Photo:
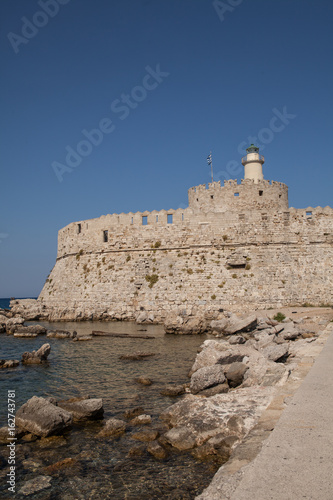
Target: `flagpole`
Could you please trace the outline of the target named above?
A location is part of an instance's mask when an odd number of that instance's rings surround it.
[[[211,157],[212,152],[210,150],[211,162],[211,170],[212,184],[213,182],[213,170],[212,155]]]

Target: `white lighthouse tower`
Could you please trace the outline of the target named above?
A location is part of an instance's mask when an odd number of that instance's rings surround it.
[[[245,173],[244,174],[244,179],[252,179],[256,183],[264,179],[263,175],[262,166],[265,160],[263,156],[259,154],[259,148],[251,144],[251,146],[246,149],[247,155],[242,158],[242,163],[244,166]]]

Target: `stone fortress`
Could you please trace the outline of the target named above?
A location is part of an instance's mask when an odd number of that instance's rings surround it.
[[[264,160],[257,147],[251,145],[242,161],[244,168],[244,178],[239,185],[236,180],[225,181],[223,187],[218,181],[189,188],[189,207],[184,209],[106,215],[99,218],[72,223],[59,231],[57,260],[38,299],[38,303],[47,317],[52,320],[108,319],[162,322],[171,314],[188,316],[199,315],[215,318],[222,309],[239,310],[309,304],[314,305],[333,304],[333,209],[329,207],[300,209],[288,208],[288,188],[284,183],[264,180],[262,167]]]

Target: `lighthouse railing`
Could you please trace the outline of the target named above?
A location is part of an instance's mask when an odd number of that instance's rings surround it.
[[[251,162],[260,161],[265,162],[265,160],[264,156],[258,154],[257,157],[258,158],[255,158],[248,160],[248,155],[247,155],[243,157],[242,157],[241,161],[242,163],[247,162]]]

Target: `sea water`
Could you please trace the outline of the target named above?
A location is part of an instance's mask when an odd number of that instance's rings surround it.
[[[15,390],[17,409],[33,395],[45,397],[52,396],[59,400],[80,396],[103,399],[104,418],[122,418],[126,410],[143,407],[146,413],[152,416],[152,426],[163,430],[159,416],[162,411],[180,399],[160,395],[166,384],[180,384],[188,382],[188,373],[194,361],[198,349],[207,336],[187,336],[165,335],[162,327],[157,325],[139,326],[133,323],[117,322],[51,323],[39,322],[51,329],[76,330],[80,335],[89,334],[94,330],[155,337],[150,339],[135,338],[95,337],[91,341],[75,342],[71,340],[49,339],[41,335],[33,339],[15,338],[11,335],[1,334],[1,359],[20,359],[22,352],[36,350],[46,341],[52,346],[48,364],[23,366],[2,371],[0,381],[0,394],[1,398],[0,415],[1,425],[5,425],[7,416],[6,400],[8,390]],[[210,481],[217,467],[210,464],[197,462],[189,453],[172,451],[165,461],[158,461],[144,450],[141,456],[130,456],[129,451],[140,443],[130,437],[141,428],[129,428],[125,435],[116,439],[96,437],[102,426],[101,421],[74,427],[65,437],[17,444],[17,491],[27,481],[39,475],[49,475],[47,467],[67,458],[73,459],[70,465],[52,474],[51,488],[34,494],[34,498],[62,498],[67,500],[92,498],[137,500],[194,498]],[[141,361],[120,360],[120,356],[137,352],[155,353]],[[1,495],[10,497],[3,479],[9,465],[0,460]],[[134,380],[141,376],[149,377],[153,382],[151,386],[142,386]],[[6,447],[0,447],[0,454],[6,459]]]

